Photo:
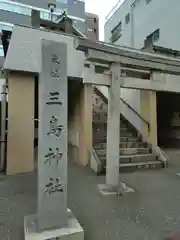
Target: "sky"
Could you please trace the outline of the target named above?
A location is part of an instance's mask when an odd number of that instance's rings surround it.
[[[117,0],[85,0],[86,11],[89,12],[94,13],[98,15],[99,15],[100,25],[99,24],[100,32],[100,40],[104,40],[104,20],[106,16],[116,4],[119,1]]]

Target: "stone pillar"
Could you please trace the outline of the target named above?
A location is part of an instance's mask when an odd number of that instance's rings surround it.
[[[80,102],[80,110],[79,108],[80,115],[79,134],[79,163],[84,166],[86,166],[87,165],[89,161],[90,151],[92,147],[92,84],[84,83],[84,85],[81,91]]]
[[[68,138],[67,125],[68,114],[67,109],[67,94],[68,90],[67,77],[67,47],[66,43],[59,43],[47,40],[42,40],[42,64],[39,82],[39,133],[38,156],[38,205],[37,214],[26,216],[24,220],[24,229],[25,239],[39,239],[80,240],[84,240],[84,232],[83,230],[71,212],[67,207],[67,142]]]
[[[39,81],[39,117],[40,121],[39,128],[38,162],[38,229],[43,230],[53,228],[59,228],[67,225],[67,141],[68,137],[67,126],[67,48],[65,43],[58,43],[51,41],[43,40],[42,45],[42,68]]]
[[[69,34],[73,34],[73,27],[72,26],[73,24],[71,19],[66,19],[64,25],[65,23],[65,33]]]
[[[141,122],[142,134],[144,142],[145,141],[147,141],[155,146],[157,145],[157,114],[156,97],[156,93],[155,91],[151,91],[141,90],[140,93],[141,98],[140,102],[141,108],[141,115],[149,124],[149,131],[148,129],[148,125],[143,122]]]
[[[7,174],[14,174],[32,172],[34,169],[34,80],[34,76],[27,73],[11,72],[8,76],[8,124],[7,147],[7,168],[6,170]]]
[[[106,184],[109,186],[117,187],[119,184],[119,169],[120,161],[119,157],[120,135],[120,73],[121,69],[119,64],[113,64],[111,69],[112,71],[112,79],[111,86],[109,87],[108,108],[108,114],[107,135],[107,149],[106,170]]]
[[[31,26],[35,28],[40,28],[40,20],[41,22],[40,15],[40,11],[32,9],[31,14]]]
[[[147,120],[145,121],[149,122],[149,106],[148,108],[149,104],[149,92],[145,90],[140,90],[140,114],[144,120]],[[147,141],[147,140],[149,137],[149,131],[148,126],[145,122],[140,119],[141,129],[143,140],[143,141]]]
[[[150,133],[149,138],[151,143],[154,147],[157,146],[157,109],[156,96],[156,92],[154,91],[149,91],[149,117],[150,129]]]

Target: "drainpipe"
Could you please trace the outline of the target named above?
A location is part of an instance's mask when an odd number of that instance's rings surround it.
[[[6,155],[7,138],[6,129],[6,125],[7,117],[6,119],[7,111],[6,113],[7,95],[7,81],[8,81],[6,76],[4,76],[5,78],[5,82],[3,86],[2,85],[2,90],[1,95],[2,93],[1,110],[1,153],[0,166],[0,170],[1,172],[6,171],[5,167]]]
[[[131,5],[131,12],[130,10],[131,14],[131,47],[134,48],[134,13],[133,15],[134,11],[132,10],[134,10],[136,2],[140,1],[138,0],[137,0],[133,1],[133,3]]]

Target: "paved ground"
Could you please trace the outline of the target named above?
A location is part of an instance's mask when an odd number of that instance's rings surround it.
[[[85,230],[85,240],[121,240],[160,240],[165,235],[172,230],[177,229],[180,224],[180,177],[176,176],[176,172],[180,172],[180,154],[178,153],[175,160],[171,159],[171,163],[169,169],[165,170],[130,173],[121,175],[121,179],[127,184],[135,189],[136,193],[130,193],[122,197],[111,196],[105,197],[101,196],[96,185],[104,182],[104,177],[96,177],[90,170],[82,168],[74,164],[70,164],[69,169],[68,204]],[[23,240],[23,216],[36,211],[36,174],[29,174],[15,177],[0,177],[0,240]]]

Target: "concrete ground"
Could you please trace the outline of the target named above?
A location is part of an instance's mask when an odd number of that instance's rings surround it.
[[[122,197],[112,196],[101,196],[96,185],[104,182],[104,177],[97,177],[87,168],[85,169],[75,164],[69,164],[68,202],[68,206],[73,212],[85,231],[85,240],[141,240],[160,240],[168,233],[180,227],[180,177],[176,176],[176,173],[180,172],[180,153],[174,155],[170,152],[170,156],[176,156],[175,159],[171,159],[169,168],[165,170],[151,171],[130,173],[121,175],[121,180],[137,191],[134,193],[130,193]],[[35,213],[36,209],[36,174],[29,174],[10,177],[0,176],[0,240],[23,240],[23,216],[31,213]]]

